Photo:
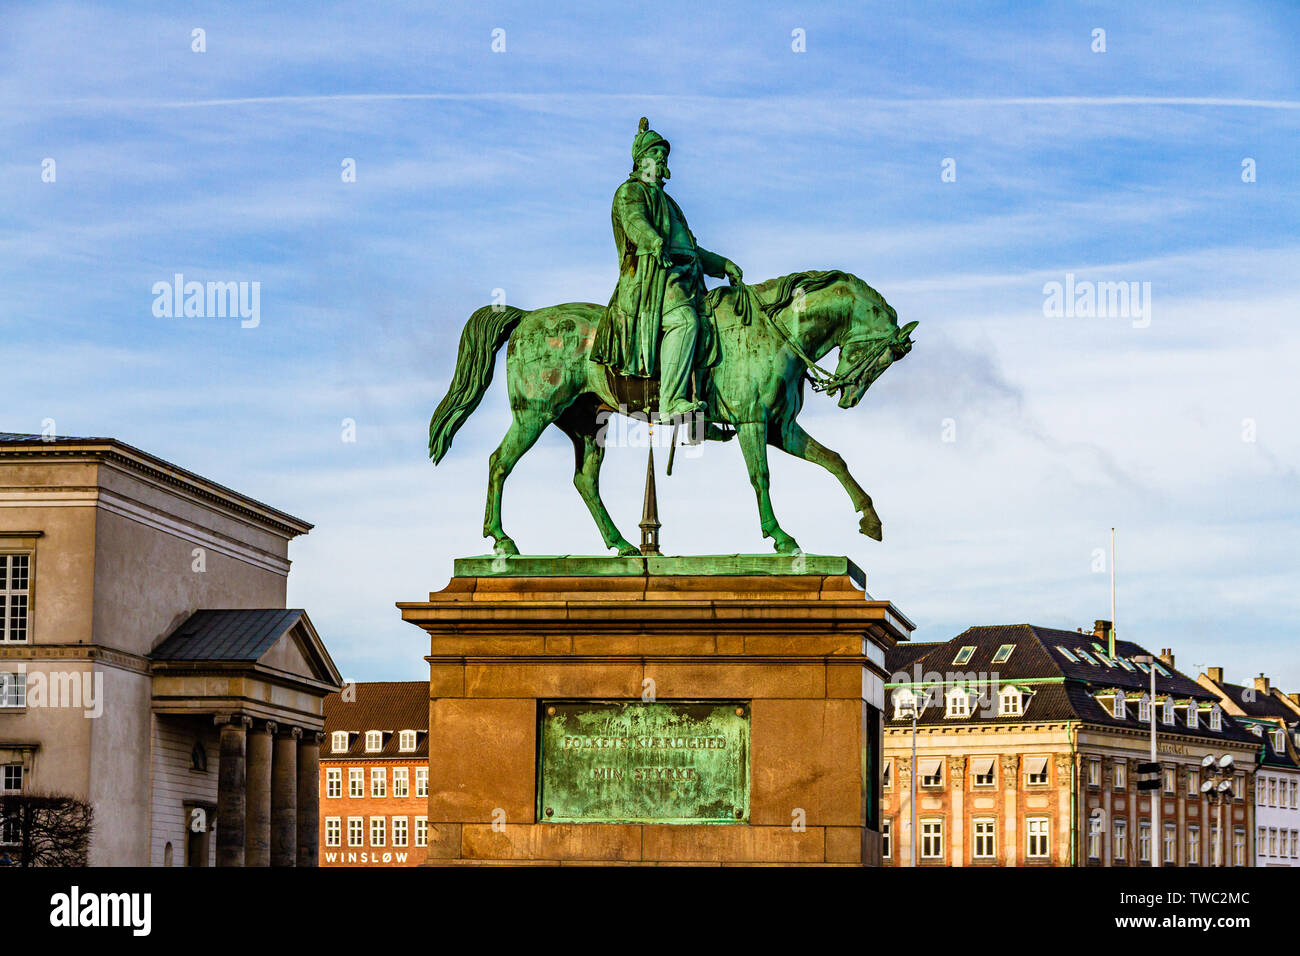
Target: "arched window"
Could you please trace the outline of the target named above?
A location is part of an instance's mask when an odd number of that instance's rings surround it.
[[[206,751],[201,741],[196,741],[192,749],[191,756],[191,763],[190,768],[192,771],[203,772],[207,772],[207,762]]]

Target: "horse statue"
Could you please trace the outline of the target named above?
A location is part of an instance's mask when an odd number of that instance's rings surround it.
[[[823,467],[840,481],[860,517],[859,532],[880,541],[881,524],[870,497],[849,472],[841,455],[817,442],[795,421],[803,405],[805,378],[816,390],[838,395],[840,408],[853,408],[883,371],[910,351],[916,321],[899,328],[895,311],[874,288],[850,273],[833,270],[800,272],[750,286],[738,283],[709,291],[721,356],[705,377],[696,373],[710,422],[733,426],[757,497],[763,537],[771,538],[778,553],[798,553],[798,543],[778,524],[770,498],[766,444]],[[530,311],[499,304],[480,308],[471,315],[462,332],[453,380],[430,422],[429,453],[436,465],[447,453],[457,431],[477,407],[492,380],[496,354],[507,341],[507,386],[513,421],[491,460],[483,536],[494,539],[496,554],[518,555],[516,544],[502,529],[501,513],[504,481],[548,425],[554,424],[572,439],[575,451],[574,483],[600,530],[605,545],[626,556],[640,553],[615,527],[599,495],[599,475],[604,453],[604,422],[611,413],[648,413],[657,406],[657,389],[653,380],[623,378],[588,357],[604,307],[593,303],[567,303]],[[834,374],[816,364],[834,348],[840,349]]]

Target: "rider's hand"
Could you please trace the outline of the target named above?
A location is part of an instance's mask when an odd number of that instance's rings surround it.
[[[724,270],[729,280],[734,284],[739,284],[743,278],[743,273],[740,267],[729,259],[724,262]]]

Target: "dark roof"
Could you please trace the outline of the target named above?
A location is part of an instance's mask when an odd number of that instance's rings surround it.
[[[324,730],[327,735],[321,749],[321,759],[401,759],[428,756],[429,684],[425,681],[405,681],[401,682],[368,682],[346,685],[343,691],[329,694],[323,701]],[[383,748],[377,752],[366,752],[365,747],[365,731],[377,730],[383,733]],[[349,734],[349,749],[343,753],[333,752],[332,733],[346,730]],[[416,730],[416,751],[400,751],[400,730]]]
[[[1300,766],[1300,757],[1291,734],[1286,727],[1270,719],[1257,720],[1247,717],[1236,719],[1244,726],[1263,744],[1261,763],[1269,766],[1280,767],[1294,770]],[[1281,748],[1276,747],[1274,732],[1281,730],[1283,735],[1283,744]],[[1255,728],[1260,728],[1257,735]]]
[[[27,433],[0,433],[0,448],[10,447],[15,450],[6,454],[21,454],[22,445],[37,448],[74,445],[109,446],[105,451],[173,484],[179,479],[206,497],[213,498],[208,489],[215,490],[227,506],[242,510],[264,521],[270,520],[292,536],[305,533],[313,528],[311,524],[273,507],[112,437],[45,436]],[[72,453],[67,449],[59,454]]]
[[[156,660],[195,660],[254,661],[260,658],[276,641],[297,624],[304,614],[303,609],[259,609],[221,610],[203,609],[195,612],[157,647],[150,656]]]
[[[969,722],[1002,723],[1079,720],[1101,725],[1138,727],[1136,706],[1130,708],[1127,720],[1114,717],[1110,707],[1098,700],[1098,694],[1119,689],[1135,701],[1150,690],[1150,675],[1131,664],[1132,670],[1109,660],[1105,646],[1095,635],[1025,624],[972,627],[946,642],[921,645],[899,645],[886,652],[891,688],[907,683],[950,688],[957,684],[985,684],[997,688],[1018,684],[1031,693],[1020,715],[997,716],[997,706],[973,708]],[[1164,662],[1165,675],[1157,671],[1156,693],[1184,701],[1191,699],[1206,705],[1218,704],[1218,696]],[[1185,713],[1176,712],[1173,730],[1182,734],[1257,743],[1257,739],[1224,713],[1221,732],[1212,731],[1203,717],[1196,728],[1187,727]],[[918,724],[960,724],[964,719],[946,717],[943,701],[925,708]],[[1116,657],[1127,661],[1149,652],[1136,643],[1116,640]],[[1004,644],[1013,648],[1008,659],[994,664],[993,658]],[[965,646],[973,649],[968,659],[960,664],[954,662]],[[895,721],[890,707],[885,720],[902,725],[908,721]],[[1080,649],[1098,663],[1088,663],[1080,654]],[[1074,661],[1061,652],[1060,647],[1070,652]]]
[[[1289,726],[1297,724],[1300,720],[1300,715],[1272,695],[1241,685],[1219,682],[1217,686],[1247,715],[1251,717],[1282,720]]]

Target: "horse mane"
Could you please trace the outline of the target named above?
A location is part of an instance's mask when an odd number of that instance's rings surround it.
[[[766,280],[749,287],[756,293],[765,313],[771,315],[789,306],[800,291],[806,294],[820,290],[840,281],[848,281],[862,286],[878,298],[879,294],[858,277],[843,270],[832,269],[828,270],[806,270]],[[710,304],[715,309],[723,296],[731,294],[732,290],[728,285],[709,290]]]

